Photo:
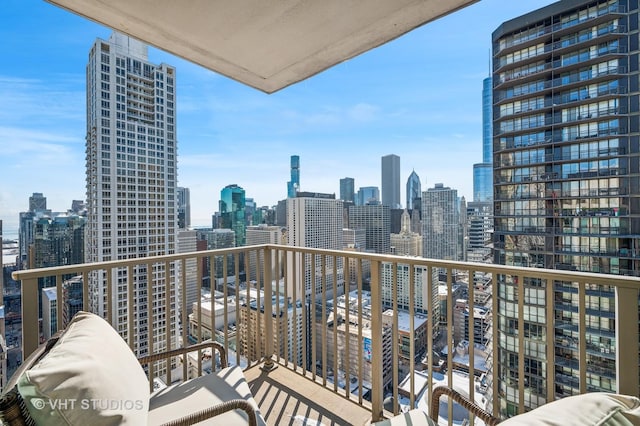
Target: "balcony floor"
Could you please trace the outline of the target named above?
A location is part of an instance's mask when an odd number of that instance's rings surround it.
[[[308,378],[294,372],[283,366],[280,366],[268,373],[263,373],[259,365],[247,369],[244,373],[254,397],[260,408],[261,412],[269,426],[286,425],[321,425],[325,426],[334,425],[368,425],[371,421],[371,413],[366,408],[339,395]]]

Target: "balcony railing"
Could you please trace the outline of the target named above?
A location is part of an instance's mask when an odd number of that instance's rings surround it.
[[[38,314],[38,279],[54,276],[57,286],[57,326],[63,328],[65,320],[64,278],[82,276],[84,310],[98,309],[134,349],[145,353],[207,339],[206,329],[228,349],[230,362],[249,368],[259,363],[272,363],[311,380],[338,395],[369,408],[373,422],[392,414],[384,410],[383,401],[391,395],[406,407],[420,406],[432,396],[435,377],[442,377],[449,386],[457,384],[458,370],[464,370],[468,378],[464,386],[471,399],[482,400],[489,411],[500,414],[500,399],[506,383],[515,383],[518,411],[525,412],[524,395],[534,390],[525,387],[523,380],[513,382],[513,373],[525,378],[525,357],[532,341],[540,342],[541,337],[527,335],[524,316],[498,310],[498,296],[512,298],[508,303],[522,313],[531,299],[528,283],[536,282],[537,305],[545,311],[542,321],[547,364],[543,400],[552,402],[563,379],[556,375],[556,326],[554,316],[555,282],[571,287],[578,295],[574,303],[576,329],[574,355],[577,360],[574,384],[578,393],[588,392],[589,347],[587,315],[587,293],[600,285],[615,292],[615,332],[616,390],[621,393],[638,395],[639,382],[638,325],[640,278],[621,276],[461,262],[273,245],[263,245],[21,271],[12,274],[22,284],[23,357],[27,357],[42,342]],[[460,342],[454,340],[454,314],[458,290],[466,284],[466,299],[474,301],[476,292],[485,291],[492,295],[488,303],[491,344],[482,351],[478,349],[473,327],[467,327]],[[517,368],[508,377],[492,377],[505,369],[498,365],[504,337],[513,345],[509,350],[516,354]],[[212,301],[209,315],[201,297],[203,274],[211,278]],[[461,347],[469,351],[461,359],[447,355],[444,365],[436,366],[435,351],[454,355]],[[188,377],[186,357],[182,364],[183,373],[153,373],[170,383],[177,376]],[[500,320],[511,321],[513,333],[498,331]],[[194,298],[193,313],[189,318],[188,297]],[[196,324],[194,335],[189,337],[187,324]],[[131,302],[123,302],[115,296],[119,291]],[[480,360],[486,362],[486,371],[479,371]],[[402,341],[407,356],[402,357],[399,350]],[[140,344],[148,333],[150,346]],[[216,300],[212,291],[218,290],[221,297]],[[487,277],[492,277],[492,284],[487,289]],[[201,373],[201,363],[194,367]]]

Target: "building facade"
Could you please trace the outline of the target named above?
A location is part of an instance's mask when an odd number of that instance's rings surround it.
[[[640,272],[640,226],[638,72],[638,1],[591,1],[563,0],[504,23],[493,32],[494,212],[495,216],[494,263],[638,276]],[[577,283],[542,280],[524,282],[524,289],[527,296],[525,330],[527,334],[526,377],[518,377],[518,352],[513,345],[517,338],[518,309],[516,293],[520,284],[514,277],[500,277],[496,283],[499,289],[498,355],[499,360],[500,414],[509,416],[516,413],[519,400],[518,383],[525,386],[525,408],[535,408],[552,392],[558,398],[578,393],[581,386],[590,391],[612,391],[616,390],[615,355],[614,292],[601,287],[587,289],[586,374],[582,384],[578,372],[577,316],[578,292]],[[554,342],[555,371],[548,371],[548,346],[543,342]],[[553,316],[554,336],[547,336],[548,316]],[[546,286],[553,286],[553,301],[546,297]]]
[[[362,206],[372,204],[370,205],[380,204],[380,192],[378,187],[373,187],[363,187],[359,188],[356,198],[355,205]]]
[[[445,187],[441,183],[437,183],[434,187],[424,191],[422,197],[423,245],[423,257],[428,258],[450,260],[459,260],[461,255],[459,241],[460,235],[459,206],[457,190]]]
[[[246,238],[246,199],[244,189],[235,184],[231,184],[222,189],[219,202],[220,222],[220,228],[230,229],[234,231],[235,235],[235,240],[236,246],[244,246]]]
[[[382,200],[382,204],[392,208],[400,208],[400,157],[394,154],[389,154],[381,158],[381,180]]]
[[[340,179],[340,200],[355,203],[355,183],[354,179],[349,177],[344,178]]]
[[[97,39],[91,48],[86,69],[87,83],[87,146],[86,150],[87,226],[85,245],[85,262],[98,262],[170,254],[175,253],[177,217],[176,195],[177,169],[176,104],[176,71],[171,65],[149,63],[146,45],[115,31],[108,40]],[[165,318],[170,321],[174,306],[167,312],[165,301],[175,290],[175,269],[172,265],[154,265],[152,272],[141,266],[132,271],[118,270],[112,274],[112,294],[107,294],[106,273],[94,273],[89,276],[89,302],[92,311],[104,316],[110,316],[112,324],[125,340],[131,339],[134,352],[140,357],[166,349],[167,337],[160,331],[176,329],[165,326]],[[148,298],[146,289],[148,272],[154,277],[153,301]],[[127,326],[129,311],[132,306],[135,317],[133,330]],[[114,312],[107,312],[107,297],[113,299]],[[154,341],[149,340],[149,320],[153,321]],[[133,301],[128,296],[129,286],[133,286]],[[165,286],[165,279],[169,282],[169,290]],[[177,336],[169,336],[173,342]]]
[[[412,172],[407,180],[406,187],[406,209],[410,210],[415,209],[421,209],[420,205],[422,193],[420,179],[416,172],[412,170]]]
[[[298,197],[287,199],[287,216],[288,222],[287,243],[291,246],[343,250],[343,203],[332,194],[310,193],[298,193]],[[333,258],[323,260],[323,256],[315,256],[315,261],[309,256],[297,256],[295,260],[287,262],[287,267],[291,268],[295,262],[295,277],[293,271],[286,275],[290,278],[287,287],[296,286],[296,299],[306,298],[312,300],[322,296],[323,286],[328,290],[333,288],[333,281],[335,277],[339,294],[342,294],[344,285],[343,258],[337,258],[337,277],[333,272]],[[289,290],[290,295],[295,294]],[[322,276],[326,277],[323,282]]]
[[[296,194],[300,189],[300,159],[298,155],[292,155],[290,159],[290,174],[291,180],[287,182],[287,197],[292,198],[296,196]]]
[[[178,223],[178,228],[182,229],[186,229],[190,228],[191,224],[191,213],[190,196],[190,192],[189,188],[183,187],[177,187],[177,201]]]
[[[492,159],[493,155],[492,112],[493,107],[492,100],[492,78],[488,77],[483,80],[482,101],[482,120],[483,126],[482,133],[483,137],[482,141],[483,145],[483,161],[473,165],[473,202],[490,202],[493,198],[493,178]]]
[[[356,229],[365,229],[366,239],[366,251],[377,253],[386,254],[391,252],[390,237],[390,210],[389,206],[383,205],[366,205],[362,206],[350,206],[348,210],[349,224],[349,228]]]

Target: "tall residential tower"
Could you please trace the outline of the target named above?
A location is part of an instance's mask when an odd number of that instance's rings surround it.
[[[90,51],[86,69],[87,87],[87,115],[86,156],[87,218],[85,246],[85,262],[98,262],[170,254],[174,254],[177,225],[176,186],[177,177],[176,140],[176,69],[166,64],[152,64],[148,59],[147,46],[115,31],[108,40],[97,39]],[[166,349],[167,338],[160,330],[167,330],[164,317],[177,310],[165,311],[165,280],[175,287],[174,266],[158,264],[150,272],[140,265],[131,271],[119,270],[110,274],[112,294],[107,294],[107,274],[95,272],[89,276],[89,302],[92,311],[110,317],[112,324],[126,340],[131,339],[134,351],[140,356]],[[149,299],[146,290],[148,271],[154,281],[153,300]],[[148,318],[154,322],[154,343],[150,342]],[[128,307],[133,307],[133,330],[127,326],[129,311]],[[107,298],[112,298],[113,312],[107,312]],[[133,300],[128,296],[129,286],[133,286]]]
[[[638,276],[640,272],[640,217],[639,140],[640,124],[638,76],[638,2],[634,0],[563,0],[501,24],[493,33],[493,93],[495,213],[494,260],[499,264]],[[516,277],[498,276],[498,320],[497,329],[499,369],[495,374],[500,390],[500,414],[509,416],[517,413],[521,400],[528,409],[550,400],[586,391],[616,391],[615,297],[612,288],[591,286],[587,290],[586,329],[580,330],[578,283],[530,279],[521,284]],[[517,342],[521,332],[525,335],[524,377],[519,377],[519,354]],[[518,291],[524,285],[525,301],[523,330],[519,325]],[[578,363],[586,363],[586,374],[580,377]],[[525,386],[523,402],[517,386]],[[549,363],[551,353],[555,362],[553,372]],[[585,342],[578,342],[578,335],[585,336]]]

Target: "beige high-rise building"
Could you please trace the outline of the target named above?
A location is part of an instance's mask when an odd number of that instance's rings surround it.
[[[89,263],[170,254],[176,252],[177,208],[176,204],[177,170],[176,100],[176,69],[166,64],[154,64],[149,61],[146,45],[125,35],[114,32],[108,40],[97,39],[91,48],[86,69],[87,83],[86,176],[88,210],[85,245],[85,261]],[[89,302],[91,310],[108,318],[125,340],[131,339],[134,352],[140,357],[167,349],[167,332],[175,333],[175,327],[167,327],[166,321],[177,321],[169,315],[178,315],[173,297],[169,312],[164,299],[175,292],[175,265],[156,264],[150,272],[144,266],[115,270],[111,275],[112,294],[107,294],[106,271],[89,274]],[[147,294],[147,274],[153,278],[154,288],[152,297]],[[149,334],[149,321],[153,322],[153,342]],[[107,298],[112,301],[113,311],[107,312]],[[131,308],[133,329],[128,326]],[[133,299],[129,295],[129,286],[133,286]],[[170,283],[169,288],[165,288],[165,279]]]

